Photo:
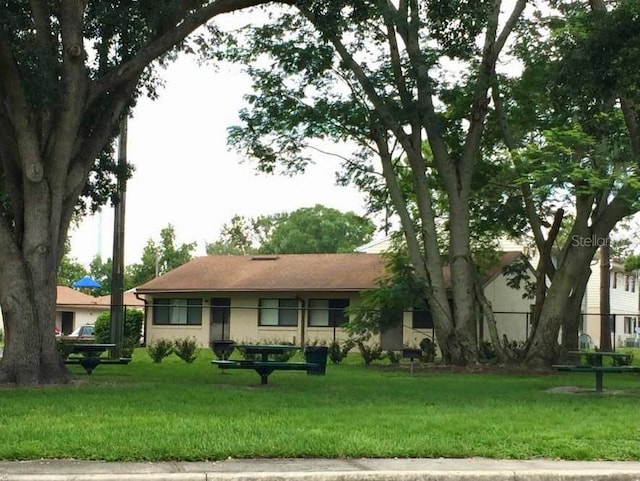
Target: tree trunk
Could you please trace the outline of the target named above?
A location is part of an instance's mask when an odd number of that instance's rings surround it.
[[[425,294],[434,322],[434,327],[444,361],[448,363],[451,358],[449,347],[442,340],[449,338],[454,328],[442,268],[435,224],[435,216],[431,202],[431,194],[427,186],[423,159],[421,153],[415,149],[407,148],[407,156],[412,166],[412,179],[414,189],[417,193],[421,229],[419,235],[409,212],[393,165],[391,153],[388,148],[389,137],[384,127],[372,121],[370,132],[372,138],[377,144],[385,180],[390,197],[400,220],[407,244],[409,258],[414,268],[417,279],[423,281],[427,287]]]
[[[549,366],[558,360],[561,352],[558,340],[561,328],[572,314],[573,299],[580,305],[588,277],[585,271],[585,265],[588,267],[595,251],[594,247],[577,244],[568,246],[564,260],[556,271],[547,293],[538,324],[525,360],[527,364],[534,366]],[[577,328],[573,328],[570,320],[566,330],[575,331],[577,343]],[[565,340],[565,344],[573,345],[573,341],[568,344]],[[567,336],[574,334],[567,332]]]
[[[478,362],[477,324],[478,300],[475,294],[475,285],[477,276],[475,274],[475,265],[471,257],[471,251],[469,241],[469,206],[465,192],[449,193],[450,207],[450,266],[454,313],[455,337],[449,340],[449,348],[452,354],[451,363],[459,365],[465,365]]]
[[[573,290],[568,300],[565,318],[562,328],[562,353],[578,350],[579,344],[579,333],[582,305],[588,282],[592,272],[589,263],[583,269],[582,273],[578,275],[577,280],[573,287]]]
[[[5,332],[5,343],[3,356],[0,362],[0,384],[32,385],[65,383],[70,381],[71,376],[63,362],[54,335],[56,295],[56,270],[49,256],[43,256],[41,263],[29,270],[24,259],[19,254],[11,260],[3,259],[3,269],[6,274],[0,277],[2,296],[1,300]],[[41,280],[39,274],[32,269],[47,273],[46,278]]]

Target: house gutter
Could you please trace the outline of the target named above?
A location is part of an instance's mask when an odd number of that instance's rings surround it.
[[[141,298],[137,291],[133,292],[136,298],[144,303],[144,316],[143,337],[143,345],[146,346],[147,342],[147,331],[148,309],[148,303],[146,299],[147,298]]]

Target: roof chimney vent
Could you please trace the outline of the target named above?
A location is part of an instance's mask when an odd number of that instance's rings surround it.
[[[280,257],[276,255],[256,255],[258,256],[253,256],[252,255],[251,260],[264,261],[276,260]]]

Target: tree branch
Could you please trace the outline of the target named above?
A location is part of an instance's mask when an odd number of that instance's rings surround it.
[[[470,183],[474,164],[479,150],[486,117],[489,100],[486,96],[495,73],[495,65],[499,55],[521,16],[526,4],[526,0],[518,0],[498,37],[497,32],[502,0],[495,0],[493,9],[489,16],[486,30],[482,56],[475,88],[474,100],[471,107],[470,123],[465,140],[462,156],[461,182],[464,187]]]
[[[47,55],[55,54],[55,44],[51,29],[51,25],[50,20],[52,15],[46,3],[42,0],[30,0],[31,10],[33,17],[39,49]]]
[[[8,114],[15,133],[23,175],[31,182],[38,182],[43,179],[44,171],[38,147],[37,136],[29,119],[30,111],[21,80],[19,71],[12,53],[5,32],[0,29],[0,78],[8,105]]]
[[[116,67],[90,87],[87,104],[89,108],[105,93],[116,89],[121,85],[137,78],[147,65],[185,39],[188,35],[214,17],[221,14],[235,11],[250,7],[271,3],[274,0],[216,0],[183,19],[179,24],[148,44],[137,52],[135,56],[129,60]],[[276,3],[292,5],[295,1],[293,0],[280,0]]]
[[[62,101],[62,105],[56,127],[55,143],[52,158],[56,165],[52,166],[53,180],[56,186],[64,186],[71,156],[81,123],[85,97],[87,88],[87,80],[84,63],[86,55],[83,45],[83,18],[85,6],[84,1],[62,2],[60,17],[63,54],[63,66],[62,81],[64,95]],[[65,190],[61,188],[53,191],[62,194]]]
[[[411,95],[408,90],[402,69],[401,58],[398,44],[396,36],[395,26],[390,14],[394,9],[393,4],[388,0],[386,7],[381,5],[383,17],[387,30],[387,35],[392,69],[394,74],[395,80],[404,109],[408,112],[413,104]]]

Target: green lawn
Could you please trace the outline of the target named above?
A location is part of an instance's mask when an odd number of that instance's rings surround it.
[[[78,379],[73,386],[24,389],[0,388],[0,459],[68,458],[116,460],[210,460],[231,457],[442,457],[540,458],[640,460],[640,376],[632,374],[605,374],[605,389],[623,390],[615,394],[548,392],[549,388],[568,385],[593,388],[593,375],[568,373],[522,374],[452,373],[444,369],[409,374],[406,367],[400,371],[384,366],[366,367],[355,358],[342,365],[328,365],[326,376],[310,376],[298,371],[274,371],[267,386],[259,386],[259,376],[251,370],[223,371],[210,364],[211,350],[203,350],[194,364],[188,365],[172,355],[160,364],[152,364],[144,350],[138,350],[132,363],[127,366],[99,366],[90,377],[78,366],[71,366]]]

